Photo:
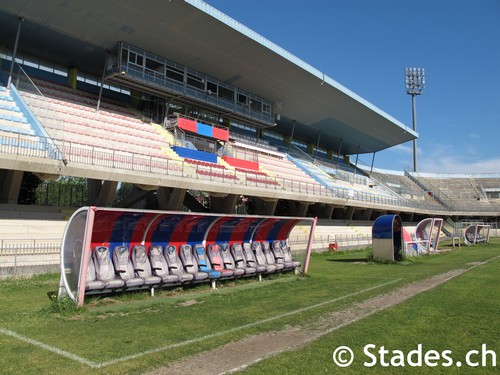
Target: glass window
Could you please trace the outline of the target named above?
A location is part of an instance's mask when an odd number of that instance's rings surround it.
[[[187,83],[188,85],[199,89],[204,91],[205,90],[205,86],[204,81],[202,78],[194,76],[194,75],[188,73],[187,76]]]
[[[168,66],[167,65],[167,69],[166,74],[167,78],[170,78],[179,82],[183,82],[184,80],[184,72],[176,68],[175,68]]]
[[[211,82],[207,82],[207,91],[209,95],[217,95],[218,91],[218,87],[216,83]]]
[[[162,72],[163,74],[163,64],[149,58],[146,58],[146,69],[152,70],[158,72]]]
[[[262,112],[262,103],[254,98],[253,97],[250,101],[250,108],[255,111],[260,112]]]
[[[220,98],[225,99],[230,101],[234,101],[234,91],[224,87],[219,86],[219,91],[218,93]]]
[[[237,95],[237,102],[242,105],[247,105],[248,103],[248,97],[246,95],[239,93]]]
[[[129,63],[131,63],[142,67],[143,65],[143,56],[133,52],[129,52],[129,60],[128,58]]]

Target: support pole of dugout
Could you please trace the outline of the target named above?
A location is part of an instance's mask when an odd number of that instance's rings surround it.
[[[310,225],[309,240],[305,249],[293,249],[294,258],[302,264],[298,271],[307,272],[312,246],[316,218],[210,214],[200,213],[104,208],[91,206],[78,209],[68,221],[61,243],[61,277],[58,296],[68,296],[80,306],[84,304],[86,277],[93,249],[100,246],[106,246],[111,250],[118,246],[125,246],[131,249],[136,245],[144,245],[148,250],[152,245],[165,247],[170,244],[176,245],[178,250],[182,244],[196,245],[201,243],[205,246],[217,243],[231,244],[258,241],[286,241],[293,247],[288,241],[290,233],[296,225]]]

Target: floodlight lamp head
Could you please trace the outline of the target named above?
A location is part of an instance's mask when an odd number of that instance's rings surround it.
[[[425,73],[424,68],[405,68],[405,82],[406,90],[407,94],[416,95],[420,95],[425,87]]]

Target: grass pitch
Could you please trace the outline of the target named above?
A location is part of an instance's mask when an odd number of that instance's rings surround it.
[[[169,363],[261,332],[278,331],[290,326],[301,327],[333,311],[347,308],[357,302],[394,290],[400,286],[459,268],[469,268],[476,262],[490,261],[433,289],[418,295],[400,304],[333,332],[297,350],[272,357],[247,368],[246,373],[295,374],[383,372],[394,373],[429,373],[433,372],[454,373],[467,371],[466,366],[432,367],[384,366],[380,363],[367,369],[362,363],[372,360],[362,350],[368,344],[408,353],[422,343],[423,350],[451,351],[454,362],[463,359],[468,350],[481,349],[481,344],[500,355],[500,271],[500,258],[492,259],[500,254],[500,240],[487,244],[407,261],[402,264],[381,264],[368,261],[368,251],[312,255],[309,276],[281,275],[267,277],[264,281],[246,280],[222,283],[217,291],[210,291],[208,285],[199,285],[193,288],[159,291],[154,298],[143,292],[88,299],[84,308],[76,309],[71,302],[50,302],[46,293],[57,288],[59,275],[45,275],[27,279],[12,279],[0,281],[0,367],[5,374],[51,373],[94,374],[140,374]],[[353,350],[355,359],[349,367],[340,368],[333,363],[332,354],[335,349],[345,344]],[[499,370],[489,366],[476,368],[475,372],[492,373]]]

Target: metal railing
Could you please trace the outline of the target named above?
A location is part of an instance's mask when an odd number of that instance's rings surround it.
[[[435,210],[435,206],[428,203],[411,201],[403,198],[361,191],[342,187],[328,186],[313,181],[309,182],[299,181],[289,178],[277,176],[273,179],[273,184],[261,179],[249,178],[239,179],[236,171],[204,166],[196,166],[187,162],[169,159],[167,157],[147,155],[123,150],[97,146],[65,140],[64,135],[68,125],[64,119],[52,108],[50,101],[40,95],[40,91],[24,72],[20,71],[14,82],[32,94],[37,95],[43,101],[43,105],[35,110],[37,116],[50,118],[52,122],[62,130],[63,139],[27,135],[4,131],[0,132],[0,153],[19,155],[36,158],[53,159],[60,159],[62,154],[63,162],[117,169],[145,172],[157,175],[165,175],[195,179],[222,182],[237,185],[242,185],[267,190],[279,190],[325,197],[331,197],[343,200],[345,205],[350,201],[384,205],[388,206]],[[499,211],[496,207],[477,206],[477,210],[490,211]],[[467,211],[472,212],[471,208],[467,207]]]
[[[397,199],[360,192],[349,193],[346,189],[324,187],[314,182],[306,182],[280,177],[275,178],[276,184],[270,184],[252,179],[239,181],[235,171],[208,166],[198,166],[188,162],[169,159],[165,157],[138,154],[131,152],[82,144],[56,139],[51,139],[63,153],[66,164],[71,163],[131,171],[146,172],[157,175],[165,175],[214,181],[232,182],[252,187],[258,187],[262,189],[281,190],[358,201],[403,206],[409,203]],[[0,153],[38,158],[53,159],[46,148],[47,143],[44,137],[25,135],[15,133],[3,132],[0,136]]]
[[[0,256],[9,256],[32,255],[59,254],[60,252],[60,240],[56,239],[48,239],[44,240],[36,239],[29,240],[23,239],[0,239]]]

